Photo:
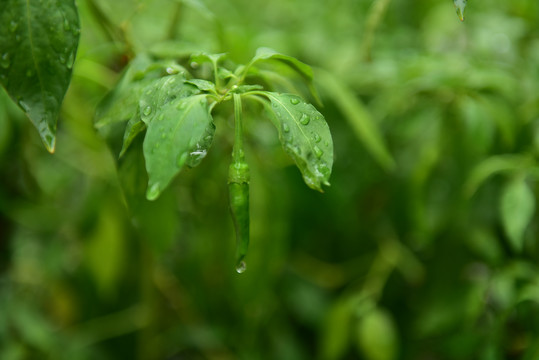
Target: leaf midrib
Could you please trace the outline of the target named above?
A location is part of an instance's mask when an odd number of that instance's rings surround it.
[[[46,100],[44,96],[45,90],[40,70],[38,67],[37,61],[34,50],[34,44],[32,31],[30,21],[30,0],[26,0],[26,19],[28,31],[28,36],[29,38],[31,55],[40,87],[41,91],[40,94],[42,99],[42,103],[45,108]],[[49,131],[48,126],[49,124],[47,122],[47,128]],[[41,128],[40,131],[41,133]]]
[[[313,143],[312,145],[311,139],[307,136],[303,130],[298,120],[297,122],[295,118],[293,115],[284,104],[284,103],[271,94],[270,93],[270,97],[275,101],[281,105],[290,116],[294,122],[295,124],[296,122],[297,127],[302,134],[307,140],[312,152],[315,156],[316,158],[316,152],[315,154]]]

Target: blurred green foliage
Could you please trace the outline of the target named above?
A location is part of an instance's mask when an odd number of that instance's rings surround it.
[[[451,1],[197,0],[80,0],[81,40],[71,85],[62,108],[55,155],[47,154],[33,126],[2,91],[0,99],[0,359],[428,359],[533,360],[539,358],[539,223],[536,209],[539,174],[539,3],[535,0],[470,0],[464,24],[459,21]],[[243,64],[263,45],[315,66],[315,83],[325,106],[321,110],[331,127],[336,155],[330,186],[323,195],[306,188],[291,160],[284,154],[269,120],[245,113],[247,158],[251,166],[251,249],[245,274],[234,272],[234,235],[228,212],[226,178],[233,137],[233,121],[228,110],[216,115],[216,141],[199,168],[182,173],[155,203],[144,200],[126,207],[114,158],[91,124],[97,103],[115,83],[130,57],[143,52],[162,57],[183,57],[194,51],[226,52],[233,61]],[[145,168],[137,154],[121,163],[123,174]],[[130,188],[148,183],[143,177]]]

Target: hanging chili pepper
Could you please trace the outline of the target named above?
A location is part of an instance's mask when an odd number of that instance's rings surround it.
[[[242,106],[240,94],[234,94],[235,122],[235,140],[232,155],[233,160],[229,168],[229,177],[228,181],[230,208],[236,233],[236,270],[240,273],[244,271],[246,266],[244,260],[247,253],[249,242],[249,179],[250,181],[249,167],[245,160],[242,135]]]

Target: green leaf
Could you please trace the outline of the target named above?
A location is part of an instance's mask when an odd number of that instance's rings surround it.
[[[156,199],[162,191],[181,170],[184,165],[195,166],[204,158],[212,142],[215,129],[211,115],[206,95],[195,95],[185,98],[177,98],[151,111],[150,115],[142,119],[148,125],[143,146],[144,155],[146,162],[146,167],[149,177],[147,196],[149,200]]]
[[[322,114],[317,111],[313,105],[307,103],[297,95],[260,91],[255,93],[266,97],[271,101],[270,111],[273,115],[273,122],[279,132],[279,138],[284,149],[293,159],[300,170],[307,185],[315,190],[322,191],[321,184],[329,186],[329,179],[333,162],[333,144],[329,128]]]
[[[123,73],[121,78],[116,87],[107,94],[100,103],[97,108],[94,120],[95,126],[100,132],[106,131],[106,127],[116,122],[124,122],[129,120],[135,115],[139,105],[139,100],[147,90],[147,87],[152,85],[157,81],[165,81],[169,77],[179,77],[184,78],[184,69],[180,66],[171,62],[155,62],[146,55],[142,54],[133,59]]]
[[[497,155],[486,159],[474,167],[469,176],[464,186],[464,191],[467,196],[472,196],[486,179],[493,175],[501,172],[518,171],[526,169],[530,167],[534,164],[533,159],[526,155],[512,154],[507,154],[505,155]]]
[[[198,79],[193,79],[191,80],[187,80],[186,83],[196,86],[199,90],[209,92],[216,93],[215,83],[206,80]]]
[[[182,75],[178,74],[161,78],[152,82],[149,86],[145,87],[138,103],[140,110],[141,119],[148,124],[150,119],[154,118],[157,111],[163,106],[176,99],[183,98],[200,93],[199,89],[194,84],[188,83]]]
[[[358,324],[358,344],[359,348],[367,360],[392,360],[397,358],[398,350],[398,335],[396,327],[392,318],[388,312],[380,308],[376,308],[360,318]]]
[[[190,57],[192,62],[201,63],[209,62],[210,64],[211,62],[214,67],[217,67],[218,63],[223,60],[226,56],[226,54],[225,53],[215,54],[210,54],[203,52],[199,53],[194,54]]]
[[[257,49],[255,55],[249,64],[245,67],[245,71],[247,71],[254,65],[259,62],[268,61],[277,61],[285,64],[295,71],[306,81],[310,91],[317,103],[321,104],[321,101],[317,91],[313,83],[313,71],[311,67],[295,58],[290,56],[279,53],[270,48],[263,47]]]
[[[255,55],[248,66],[249,67],[259,62],[267,60],[273,60],[278,61],[284,63],[289,66],[297,72],[303,77],[311,82],[313,79],[313,72],[312,68],[308,65],[300,61],[293,57],[281,54],[272,49],[263,47],[257,50]]]
[[[25,112],[37,129],[45,145],[50,152],[54,152],[57,122],[62,102],[69,85],[79,39],[80,29],[77,8],[73,0],[52,0],[32,1],[2,0],[0,4],[0,60],[0,82],[5,88],[10,96]]]
[[[334,360],[343,358],[350,345],[350,340],[351,328],[353,317],[353,310],[354,310],[350,301],[342,300],[335,302],[329,310],[322,331],[320,346],[320,352],[322,355],[322,359]]]
[[[506,233],[514,250],[520,252],[524,244],[524,234],[527,227],[533,217],[535,210],[535,198],[534,194],[528,186],[524,177],[517,177],[509,182],[503,190],[500,201],[500,212],[503,226]]]
[[[395,167],[395,162],[385,143],[381,133],[371,115],[365,107],[363,103],[358,99],[346,85],[327,72],[317,72],[317,78],[321,79],[321,83],[329,96],[332,98],[336,105],[343,114],[357,137],[376,160],[385,170],[392,171]]]
[[[123,156],[133,141],[137,136],[137,135],[146,130],[146,124],[141,120],[139,111],[137,111],[135,115],[128,121],[124,134],[123,143],[122,148],[120,152],[119,157]]]
[[[454,4],[456,9],[457,15],[461,21],[464,21],[464,14],[465,8],[467,4],[467,0],[454,0]]]

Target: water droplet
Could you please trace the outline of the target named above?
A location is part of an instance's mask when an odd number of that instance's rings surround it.
[[[206,142],[211,142],[213,138],[211,135],[209,135],[205,137],[204,140]]]
[[[148,89],[146,92],[146,95],[151,95],[152,91],[152,89]]]
[[[152,108],[150,106],[146,106],[143,111],[143,114],[146,116],[150,115],[151,111],[152,113]]]
[[[183,152],[178,158],[177,165],[178,167],[182,167],[185,163],[189,155],[187,152]]]
[[[292,98],[291,97],[290,102],[292,105],[296,105],[299,104],[300,100],[297,98]]]
[[[182,101],[177,105],[176,109],[177,107],[177,110],[181,110],[185,109],[186,105],[184,101]]]
[[[310,121],[310,117],[306,114],[302,114],[302,115],[300,119],[300,123],[303,125],[308,125]]]
[[[314,146],[313,149],[314,152],[317,158],[321,158],[323,154],[323,152],[318,146]]]
[[[325,146],[328,147],[329,147],[329,141],[326,140],[324,143]]]
[[[4,53],[1,58],[0,60],[0,64],[3,68],[7,69],[8,67],[9,69],[10,63],[9,53]]]
[[[71,52],[67,60],[67,61],[66,65],[68,69],[71,69],[73,66],[75,57],[75,53],[73,52]]]
[[[59,60],[62,64],[66,64],[66,57],[62,54],[59,55]]]
[[[154,183],[148,190],[146,196],[148,200],[155,200],[159,195],[161,190],[160,188],[160,184],[158,183]]]
[[[207,151],[204,149],[198,149],[195,151],[190,152],[189,166],[193,167],[198,165],[206,156],[207,155]]]
[[[198,68],[199,66],[199,64],[198,63],[193,61],[193,62],[190,63],[190,66],[194,69]]]
[[[236,272],[239,274],[244,273],[246,271],[247,267],[246,263],[243,260],[239,262],[236,267]]]
[[[331,171],[327,165],[323,163],[318,166],[318,171],[326,177],[330,175]]]
[[[30,111],[30,107],[25,101],[21,100],[19,100],[18,103],[21,108],[27,113]]]
[[[319,134],[314,132],[312,134],[312,139],[317,143],[319,143],[321,140],[321,138]]]
[[[17,28],[18,27],[18,23],[16,21],[12,20],[10,23],[10,30],[13,34]]]
[[[171,67],[167,67],[166,70],[167,73],[170,74],[177,74],[178,72],[177,70]]]
[[[289,126],[287,125],[289,124],[284,123],[283,126],[283,131],[286,133],[288,133],[290,130]]]
[[[64,17],[64,29],[65,31],[69,31],[71,29],[70,26],[69,22],[66,17],[65,19]]]

